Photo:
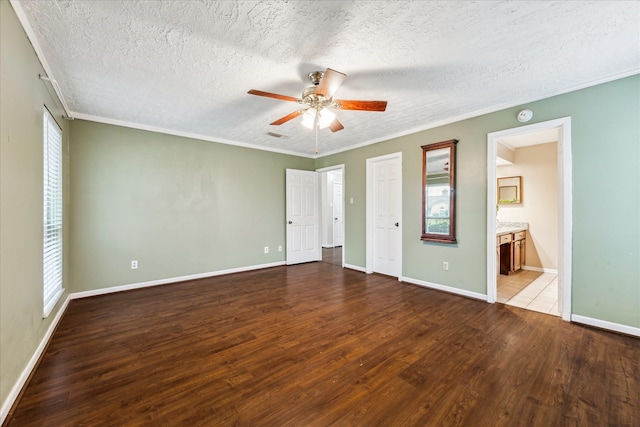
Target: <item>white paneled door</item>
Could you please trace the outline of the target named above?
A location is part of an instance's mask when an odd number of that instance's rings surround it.
[[[402,243],[401,211],[402,203],[402,179],[401,154],[397,154],[367,160],[368,212],[367,218],[369,233],[367,256],[368,265],[366,270],[400,278],[402,258],[401,251]]]
[[[343,190],[341,182],[334,182],[333,185],[333,246],[337,247],[339,246],[343,246],[343,220],[342,216],[343,206],[342,199],[343,201]]]
[[[319,173],[310,171],[286,169],[286,243],[286,261],[288,265],[321,260],[320,219]]]

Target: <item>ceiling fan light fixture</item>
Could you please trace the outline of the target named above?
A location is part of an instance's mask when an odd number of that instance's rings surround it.
[[[323,129],[331,125],[335,118],[335,114],[330,110],[328,108],[324,108],[320,110],[319,115],[319,126],[322,130]]]
[[[314,85],[303,90],[301,98],[253,89],[249,90],[248,94],[297,103],[303,107],[274,121],[270,125],[281,125],[301,116],[303,126],[316,131],[316,137],[319,129],[329,128],[333,133],[344,129],[343,125],[337,118],[333,110],[377,111],[381,112],[386,110],[387,101],[375,100],[356,100],[334,99],[333,95],[347,77],[347,74],[328,68],[324,71],[315,71],[308,74],[309,81]]]
[[[302,124],[306,127],[310,129],[313,129],[314,127],[316,111],[314,108],[308,108],[302,117]]]
[[[306,127],[313,130],[315,126],[316,114],[318,114],[318,128],[323,129],[329,127],[335,119],[335,114],[331,110],[327,108],[323,108],[319,111],[315,108],[308,108],[302,117],[302,124]]]

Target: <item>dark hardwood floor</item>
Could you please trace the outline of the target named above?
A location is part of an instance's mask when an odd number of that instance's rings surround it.
[[[4,424],[11,426],[403,426],[640,426],[640,339],[564,322],[559,318],[500,304],[490,304],[407,284],[379,275],[369,275],[320,262],[235,274],[71,301],[24,394]]]
[[[342,247],[334,247],[332,248],[322,248],[322,262],[324,262],[340,266],[342,266]]]

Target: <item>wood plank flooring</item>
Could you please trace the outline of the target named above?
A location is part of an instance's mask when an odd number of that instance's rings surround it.
[[[640,339],[564,322],[559,318],[500,304],[490,304],[407,284],[379,275],[370,275],[319,262],[235,274],[71,301],[67,310],[24,394],[4,424],[10,426],[523,426],[640,426]]]
[[[322,262],[326,262],[335,265],[342,266],[342,247],[334,247],[332,248],[322,248]]]

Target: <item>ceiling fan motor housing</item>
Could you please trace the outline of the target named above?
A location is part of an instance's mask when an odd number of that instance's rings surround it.
[[[304,90],[302,94],[301,104],[305,104],[313,108],[320,109],[326,107],[330,107],[332,103],[330,98],[329,99],[324,96],[316,94],[317,87],[315,85]]]
[[[316,86],[318,86],[321,80],[324,75],[324,71],[313,71],[308,74],[308,77],[311,82]]]
[[[367,111],[385,111],[387,103],[386,101],[344,100],[333,100],[333,95],[348,75],[329,68],[324,71],[314,71],[309,73],[308,77],[313,86],[306,88],[302,93],[302,98],[297,98],[290,96],[273,93],[252,89],[248,91],[249,94],[293,102],[307,107],[293,112],[269,124],[280,125],[300,116],[313,117],[314,126],[317,126],[319,117],[325,121],[331,131],[335,132],[345,128],[329,109],[337,109]]]

